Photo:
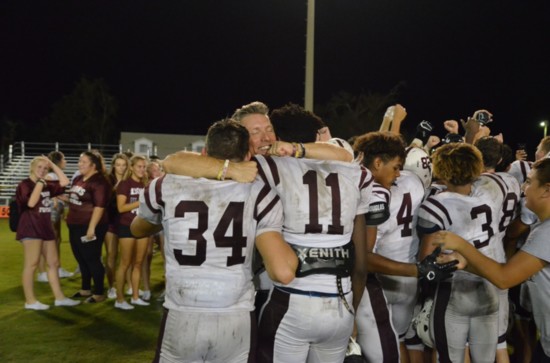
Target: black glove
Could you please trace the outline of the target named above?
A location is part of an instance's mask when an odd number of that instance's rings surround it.
[[[429,121],[423,120],[418,125],[416,129],[416,133],[415,138],[421,140],[423,143],[425,145],[429,138],[432,132],[433,128],[432,124]]]
[[[418,275],[418,279],[426,279],[431,282],[439,282],[451,277],[453,272],[457,269],[458,260],[454,260],[443,264],[436,263],[436,259],[441,251],[441,247],[437,247],[431,254],[425,257],[422,261],[417,263]]]

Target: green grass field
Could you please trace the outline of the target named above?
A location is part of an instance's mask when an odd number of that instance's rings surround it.
[[[9,230],[7,219],[0,219],[0,362],[150,362],[154,356],[159,327],[162,315],[162,303],[156,300],[164,287],[162,260],[160,253],[154,253],[151,282],[152,288],[151,306],[145,307],[137,306],[134,310],[126,311],[115,309],[113,300],[95,304],[84,304],[74,307],[53,307],[54,299],[48,283],[35,282],[35,292],[38,299],[42,302],[50,305],[50,309],[45,311],[24,310],[24,299],[21,284],[21,274],[23,263],[23,249],[19,242],[15,240],[15,234]],[[62,266],[73,272],[77,265],[72,255],[68,241],[68,233],[65,225],[62,232],[61,257]],[[80,288],[80,274],[75,277],[60,280],[65,294],[69,297]]]

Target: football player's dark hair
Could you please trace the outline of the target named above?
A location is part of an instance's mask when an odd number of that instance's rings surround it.
[[[357,137],[354,142],[353,148],[355,152],[363,152],[363,165],[369,168],[374,161],[378,156],[385,163],[386,163],[397,157],[404,161],[406,156],[405,149],[406,145],[402,136],[394,133],[377,131],[375,132],[370,132]]]
[[[516,159],[515,154],[511,147],[510,146],[506,144],[502,144],[502,159],[497,165],[495,169],[498,172],[503,172],[507,171],[511,163],[515,161]]]
[[[246,128],[236,121],[232,119],[223,119],[212,124],[208,131],[206,139],[206,149],[209,156],[220,159],[228,159],[236,162],[244,160],[249,150],[249,134]]]
[[[304,143],[315,142],[318,130],[326,126],[320,117],[296,104],[289,103],[281,107],[273,110],[270,115],[271,122],[277,134],[277,138],[280,140],[290,142],[300,142]]]
[[[502,157],[502,143],[496,139],[491,137],[484,137],[479,139],[475,142],[475,146],[479,149],[482,154],[484,166],[487,169],[492,168],[496,168],[497,164],[498,164]]]

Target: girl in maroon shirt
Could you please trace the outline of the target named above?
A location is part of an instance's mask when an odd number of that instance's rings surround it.
[[[108,298],[113,299],[116,297],[115,279],[116,266],[116,262],[118,255],[118,233],[117,229],[118,225],[117,221],[119,217],[116,202],[116,195],[115,190],[119,183],[129,172],[129,159],[125,154],[121,153],[113,154],[108,178],[112,186],[112,195],[106,212],[108,216],[108,229],[105,238],[106,263],[105,267],[108,285],[109,285]]]
[[[139,285],[141,274],[142,264],[146,254],[148,245],[149,237],[137,239],[130,233],[130,226],[137,213],[139,205],[139,197],[143,190],[147,182],[146,168],[147,162],[145,157],[138,155],[134,155],[130,160],[130,172],[128,177],[120,182],[116,190],[117,196],[117,205],[119,213],[119,223],[118,234],[120,249],[120,261],[116,272],[117,296],[115,307],[125,310],[134,309],[133,305],[140,305],[145,306],[150,304],[139,297]],[[131,305],[127,303],[124,297],[124,285],[126,272],[131,265],[132,267],[131,281],[132,287],[132,292]]]
[[[104,301],[104,284],[105,270],[101,260],[102,247],[107,228],[107,216],[104,212],[111,194],[111,186],[105,176],[103,158],[98,151],[86,151],[81,154],[78,164],[80,174],[73,181],[69,194],[69,211],[67,217],[67,223],[69,230],[69,237],[72,250],[80,268],[82,281],[80,291],[73,295],[73,297],[88,297],[85,302],[92,303]],[[93,279],[94,285],[93,292],[90,285]]]
[[[15,239],[20,240],[24,248],[24,267],[22,277],[22,282],[25,298],[25,308],[32,310],[47,310],[49,306],[38,301],[34,295],[33,284],[34,273],[38,265],[41,253],[45,257],[48,267],[47,273],[50,286],[55,297],[55,306],[73,306],[80,303],[65,297],[61,290],[58,273],[59,263],[54,231],[51,222],[52,197],[63,194],[65,186],[70,182],[61,169],[44,156],[33,158],[30,164],[30,174],[28,178],[20,182],[16,190],[16,198],[20,214],[20,218]],[[47,174],[50,168],[55,172],[59,179],[58,181],[45,181],[44,178]]]

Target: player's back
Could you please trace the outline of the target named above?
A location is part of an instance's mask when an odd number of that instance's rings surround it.
[[[495,234],[493,222],[498,216],[495,211],[495,206],[502,205],[504,197],[500,191],[495,189],[487,190],[480,192],[473,187],[471,195],[464,195],[449,191],[444,191],[426,199],[419,209],[419,218],[432,223],[439,228],[453,232],[471,243],[483,254],[493,257],[489,244],[491,237]],[[457,271],[456,275],[460,274],[464,271]]]
[[[258,221],[269,212],[274,193],[258,196],[265,185],[260,181],[253,183],[222,182],[171,175],[156,180],[156,185],[149,188],[148,192],[154,189],[156,202],[163,210],[163,223],[165,235],[166,272],[167,282],[166,307],[170,309],[183,309],[199,310],[215,308],[219,311],[228,310],[252,310],[254,291],[251,272],[251,255]]]
[[[419,225],[427,226],[431,223],[441,229],[455,233],[473,245],[482,253],[490,258],[494,258],[494,252],[490,243],[495,234],[493,220],[499,216],[494,213],[494,205],[502,206],[503,200],[501,191],[493,190],[494,193],[481,192],[473,187],[469,196],[449,191],[445,191],[428,198],[421,206],[419,210]],[[498,294],[495,286],[483,278],[463,270],[455,271],[450,281],[452,286],[448,304],[452,307],[454,312],[461,316],[478,316],[495,313],[498,309]]]
[[[256,157],[259,163],[259,173],[265,181],[277,191],[282,201],[285,216],[283,232],[286,241],[290,243],[305,246],[313,244],[322,247],[330,247],[342,245],[350,241],[356,214],[367,213],[367,200],[372,188],[372,176],[370,171],[356,164],[344,162],[304,159],[270,157],[266,158]]]
[[[285,240],[293,246],[308,247],[308,257],[333,259],[329,256],[323,257],[325,253],[331,254],[330,249],[351,244],[351,239],[356,215],[366,213],[369,208],[368,204],[373,184],[372,174],[366,169],[356,164],[344,162],[256,156],[260,175],[277,193],[281,197],[284,213],[283,235]],[[315,273],[296,278],[287,286],[295,289],[328,293],[337,293],[336,276],[329,274]],[[349,278],[342,279],[343,290],[348,292],[352,283]],[[298,257],[303,258],[303,248]]]

